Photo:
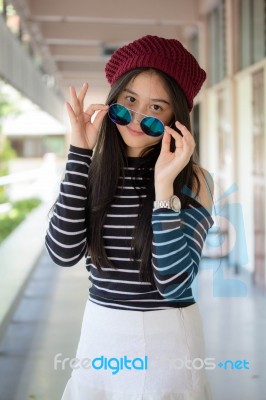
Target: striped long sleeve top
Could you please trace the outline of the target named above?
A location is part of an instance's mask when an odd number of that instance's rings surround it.
[[[101,275],[93,263],[87,249],[87,224],[86,211],[88,176],[92,155],[92,151],[88,149],[83,149],[70,145],[64,178],[60,183],[60,191],[47,230],[45,238],[45,245],[49,255],[55,264],[62,266],[73,266],[85,256],[86,265],[91,283],[89,290],[89,299],[99,305],[117,309],[141,311],[148,311],[178,307],[184,307],[196,303],[192,293],[191,285],[198,271],[202,250],[208,231],[214,222],[206,208],[192,198],[188,208],[178,213],[168,209],[153,209],[151,223],[153,235],[152,244],[152,258],[151,263],[156,288],[150,282],[142,282],[139,278],[139,271],[136,262],[130,258],[130,244],[140,205],[139,194],[132,183],[132,179],[137,161],[137,157],[128,157],[128,165],[125,169],[125,184],[117,187],[116,194],[107,213],[103,229],[104,246],[108,258],[112,261],[116,268],[102,266]],[[145,188],[140,178],[139,184],[145,197]]]

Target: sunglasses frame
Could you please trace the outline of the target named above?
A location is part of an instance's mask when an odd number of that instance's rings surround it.
[[[123,126],[126,126],[130,124],[132,122],[133,118],[131,114],[131,112],[135,113],[136,114],[142,115],[143,117],[139,123],[142,130],[143,130],[141,124],[144,118],[151,118],[160,122],[161,123],[164,130],[163,132],[157,135],[155,134],[156,135],[149,134],[143,131],[143,132],[149,136],[156,137],[160,136],[164,133],[165,129],[165,124],[158,118],[153,116],[140,113],[127,107],[122,104],[118,103],[114,103],[109,106],[108,114],[113,123]],[[113,105],[118,105],[124,108],[129,112],[131,119],[127,124],[120,124],[113,120],[110,115],[109,111],[112,106],[115,106]]]

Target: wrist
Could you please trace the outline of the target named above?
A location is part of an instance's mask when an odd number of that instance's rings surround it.
[[[155,184],[155,200],[166,200],[170,198],[174,193],[173,184],[168,184],[164,185],[160,184],[161,185]]]
[[[171,210],[179,214],[180,214],[181,208],[181,202],[178,196],[174,195],[173,194],[170,198],[163,200],[155,200],[153,203],[153,209],[155,210],[162,209],[166,209]]]

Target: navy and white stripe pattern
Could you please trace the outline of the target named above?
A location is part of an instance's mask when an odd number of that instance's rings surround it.
[[[52,260],[60,266],[74,266],[82,257],[86,256],[86,268],[90,273],[89,278],[92,284],[89,290],[90,300],[102,306],[119,309],[141,311],[148,311],[188,306],[195,303],[192,293],[191,284],[197,273],[200,261],[202,248],[208,232],[214,222],[207,210],[196,201],[192,199],[188,209],[178,213],[165,209],[153,210],[151,223],[153,231],[152,252],[152,265],[156,288],[150,282],[142,282],[139,278],[138,263],[130,258],[130,245],[140,206],[140,196],[144,198],[146,188],[142,177],[136,177],[137,186],[135,190],[132,180],[138,158],[128,158],[128,167],[125,167],[125,183],[123,187],[121,178],[113,201],[108,210],[103,229],[104,246],[108,257],[115,265],[117,269],[102,266],[102,274],[98,271],[87,251],[86,244],[87,221],[86,214],[86,188],[88,179],[88,171],[91,161],[92,151],[70,145],[65,175],[60,184],[60,191],[53,214],[50,220],[45,240],[46,248]]]

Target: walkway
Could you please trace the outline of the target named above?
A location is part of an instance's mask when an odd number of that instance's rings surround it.
[[[65,368],[53,369],[55,354],[62,353],[61,358],[74,357],[78,341],[83,313],[89,284],[87,271],[82,260],[75,268],[62,268],[53,264],[44,250],[12,320],[0,345],[0,400],[59,400],[71,371],[68,363]],[[233,281],[222,279],[221,270],[225,276],[227,269],[218,268],[217,261],[203,261],[199,284],[200,289],[198,299],[204,322],[206,342],[206,357],[214,359],[216,367],[208,372],[215,400],[266,400],[265,392],[266,370],[264,360],[266,345],[264,338],[266,330],[266,296],[251,288],[247,278]],[[220,362],[228,360],[246,360],[246,368],[249,362],[250,369],[244,369],[244,362],[236,364],[240,369],[232,369],[232,364],[226,364],[227,368],[216,366]],[[248,296],[232,297],[228,296],[244,289],[246,284]],[[215,298],[212,294],[213,276],[215,277]],[[217,271],[214,275],[211,267],[215,265]],[[221,290],[227,297],[218,297],[221,293]]]

